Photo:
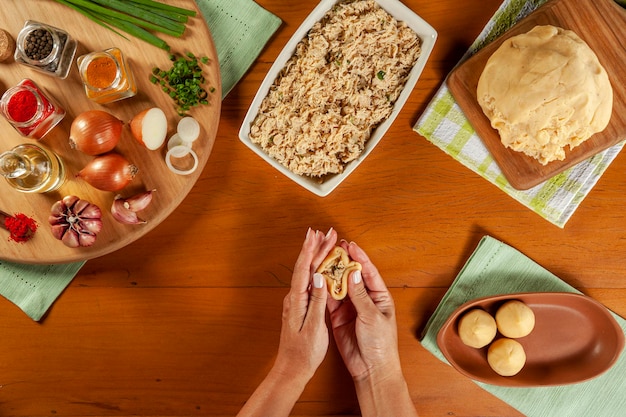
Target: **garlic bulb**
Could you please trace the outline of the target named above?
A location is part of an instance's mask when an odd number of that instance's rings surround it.
[[[67,246],[72,248],[90,246],[95,242],[96,236],[102,229],[101,211],[98,206],[76,196],[67,196],[53,204],[51,209],[51,213],[48,220],[51,226],[52,233],[54,237],[60,240]]]

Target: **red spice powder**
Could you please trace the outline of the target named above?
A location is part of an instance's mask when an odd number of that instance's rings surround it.
[[[7,106],[7,110],[11,118],[17,122],[25,122],[32,119],[36,113],[38,108],[38,104],[37,99],[31,91],[25,90],[21,90],[12,95]]]
[[[5,219],[5,224],[6,228],[10,233],[9,239],[18,242],[26,242],[32,238],[38,227],[37,221],[21,213],[18,213],[13,216],[7,216]]]

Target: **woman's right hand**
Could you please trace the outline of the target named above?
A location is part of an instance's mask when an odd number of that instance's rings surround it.
[[[355,380],[367,377],[373,374],[384,375],[390,373],[401,372],[398,351],[397,329],[394,302],[379,272],[367,255],[356,243],[340,243],[348,252],[351,258],[362,265],[362,271],[356,271],[351,274],[348,285],[348,297],[342,302],[329,298],[327,303],[333,332],[336,343],[347,368]]]
[[[328,297],[327,303],[334,337],[345,364],[352,376],[363,417],[393,416],[398,417],[418,417],[402,371],[398,350],[398,340],[395,307],[393,299],[377,269],[363,250],[354,243],[341,242],[342,247],[347,250],[351,258],[362,264],[362,271],[356,271],[351,274],[348,285],[348,298],[341,302]]]

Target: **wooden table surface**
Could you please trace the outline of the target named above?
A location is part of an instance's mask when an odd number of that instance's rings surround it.
[[[271,366],[278,345],[282,300],[288,291],[293,265],[309,226],[326,231],[332,225],[342,238],[359,242],[377,265],[395,297],[398,314],[400,353],[411,394],[421,416],[519,416],[518,412],[435,358],[419,344],[417,336],[461,267],[484,235],[490,235],[515,247],[558,276],[621,315],[626,317],[626,215],[625,153],[621,153],[562,230],[519,204],[411,130],[444,78],[500,4],[500,0],[407,0],[403,1],[437,29],[439,37],[429,63],[403,111],[374,152],[336,191],[326,198],[318,198],[282,176],[240,143],[236,135],[247,109],[268,68],[289,38],[317,1],[261,0],[257,1],[285,21],[245,77],[224,101],[214,150],[199,181],[176,211],[150,233],[123,249],[88,262],[40,323],[35,323],[9,301],[0,301],[0,415],[25,416],[197,416],[234,416]],[[293,415],[359,415],[359,410],[352,384],[333,345],[294,409]]]

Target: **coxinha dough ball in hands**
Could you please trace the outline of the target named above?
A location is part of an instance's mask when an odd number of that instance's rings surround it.
[[[469,311],[462,316],[458,324],[458,332],[461,339],[464,344],[475,348],[481,348],[489,344],[495,337],[497,330],[496,322],[492,316],[484,310],[476,308]]]
[[[511,300],[503,304],[496,312],[495,319],[497,327],[501,334],[509,338],[519,338],[524,337],[530,334],[534,328],[535,324],[535,316],[531,308],[521,301],[515,300]]]
[[[495,372],[502,376],[513,376],[520,372],[526,362],[526,355],[522,345],[515,340],[507,338],[502,338],[493,342],[488,348],[487,359],[490,366]]]

